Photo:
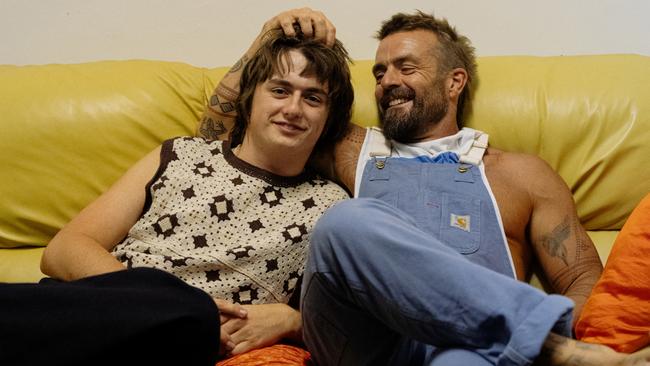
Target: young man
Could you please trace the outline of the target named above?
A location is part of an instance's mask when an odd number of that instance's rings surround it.
[[[266,33],[264,42],[243,71],[240,85],[242,92],[235,108],[240,112],[233,140],[224,142],[187,137],[168,140],[141,160],[112,187],[80,213],[51,240],[42,258],[42,270],[52,277],[70,282],[14,287],[7,285],[2,288],[3,305],[20,315],[20,308],[32,303],[47,307],[48,320],[41,318],[43,331],[25,324],[22,316],[0,327],[0,335],[10,332],[16,345],[47,344],[43,352],[21,353],[21,347],[1,345],[0,356],[8,364],[21,360],[22,364],[41,363],[60,364],[111,362],[129,353],[144,364],[175,361],[185,364],[214,364],[221,334],[221,351],[237,354],[287,338],[301,338],[301,315],[287,304],[304,269],[311,231],[318,217],[332,204],[349,196],[335,183],[321,179],[304,167],[315,148],[325,148],[342,136],[350,117],[353,95],[346,52],[338,41],[331,47],[304,37],[286,37],[278,32]],[[215,301],[220,309],[220,324],[217,320]],[[24,293],[22,297],[12,296],[11,290]],[[89,337],[88,331],[99,334],[96,338]],[[73,352],[65,347],[74,343]]]
[[[473,51],[466,37],[459,36],[447,22],[419,12],[412,15],[398,14],[385,22],[378,34],[380,41],[373,70],[377,81],[376,94],[383,130],[352,127],[334,152],[332,172],[360,199],[344,202],[326,213],[315,229],[302,291],[304,338],[318,365],[428,364],[433,365],[527,365],[538,359],[553,365],[581,364],[586,365],[646,364],[645,353],[626,358],[602,346],[588,346],[570,339],[572,308],[577,314],[602,270],[597,253],[578,220],[571,194],[559,176],[538,157],[500,151],[488,147],[487,134],[467,128],[459,130],[464,105],[469,102],[469,87],[475,72]],[[320,13],[301,8],[278,15],[281,24],[298,23],[323,40],[332,29]],[[567,296],[547,295],[516,279],[524,279],[530,271],[533,254],[557,292]],[[219,94],[228,87],[223,85],[215,91]],[[227,126],[225,117],[220,126]]]

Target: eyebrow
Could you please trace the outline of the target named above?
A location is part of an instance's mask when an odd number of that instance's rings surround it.
[[[281,79],[272,78],[268,80],[269,83],[281,86],[292,88],[294,88],[293,84],[286,80],[282,79]],[[329,95],[323,88],[314,87],[310,87],[305,89],[305,92],[309,93],[320,94],[326,97]]]

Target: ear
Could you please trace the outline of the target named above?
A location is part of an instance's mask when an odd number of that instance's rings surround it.
[[[449,93],[449,97],[456,101],[464,89],[467,83],[468,75],[466,70],[462,68],[456,68],[451,70],[449,78],[447,80],[447,92]]]

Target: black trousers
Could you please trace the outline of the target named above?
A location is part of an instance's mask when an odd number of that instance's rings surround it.
[[[0,284],[0,365],[64,365],[68,366],[83,365],[214,365],[218,356],[220,323],[218,309],[208,294],[163,271],[145,268],[137,268],[87,278],[71,282],[64,282],[46,279],[37,284]]]

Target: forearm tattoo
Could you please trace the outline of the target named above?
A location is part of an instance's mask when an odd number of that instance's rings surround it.
[[[595,266],[599,266],[600,262],[598,258],[593,258],[588,260],[584,260],[563,268],[555,272],[548,275],[548,280],[553,288],[560,293],[564,294],[571,288],[571,297],[580,296],[587,297],[591,292],[593,283],[576,284],[575,282],[577,278],[579,278],[581,273],[587,273]]]
[[[568,216],[565,216],[562,222],[554,228],[552,232],[543,236],[540,240],[542,246],[550,256],[561,259],[568,267],[567,249],[565,243],[565,241],[569,238],[571,231],[571,224]]]
[[[601,266],[599,257],[595,254],[589,251],[588,241],[580,226],[580,222],[576,219],[571,220],[567,215],[564,220],[554,229],[552,233],[542,238],[542,246],[551,256],[560,258],[566,265],[555,272],[548,274],[548,279],[555,290],[563,294],[567,293],[570,287],[570,295],[574,298],[582,296],[586,298],[590,294],[593,285],[592,281],[578,281],[583,274],[593,274],[593,269]],[[569,254],[568,245],[564,242],[571,243],[567,239],[571,240],[572,234],[575,238],[574,254],[573,258],[569,258]]]
[[[217,93],[216,93],[211,96],[209,103],[210,107],[214,109],[218,112],[220,112],[226,114],[231,112],[235,110],[235,103],[230,101],[225,100],[225,101],[220,99]],[[217,107],[220,110],[216,110]]]
[[[546,366],[550,365],[559,366],[581,366],[604,365],[631,365],[634,363],[625,363],[623,358],[608,348],[604,346],[596,344],[590,344],[578,341],[552,333],[550,333],[547,337],[538,356],[532,364],[536,366]]]
[[[232,67],[228,72],[230,73],[234,73],[237,72],[242,69],[244,65],[248,62],[248,58],[245,56],[244,56],[238,60]]]
[[[551,332],[546,339],[538,356],[533,364],[533,365],[538,366],[542,366],[549,365],[553,363],[557,363],[557,359],[559,358],[559,354],[563,353],[568,347],[568,339],[565,338],[552,333]]]
[[[351,192],[353,190],[358,160],[361,147],[365,138],[365,129],[354,126],[350,126],[343,140],[337,146],[335,150],[335,165],[336,174],[339,180],[344,183]]]
[[[227,131],[223,122],[224,121],[219,120],[215,121],[210,116],[205,116],[202,120],[199,130],[201,135],[210,140],[214,140],[218,139],[220,135],[224,135]]]
[[[231,101],[235,101],[238,97],[240,93],[236,90],[228,87],[220,83],[217,87],[214,94],[219,95],[226,99]]]

